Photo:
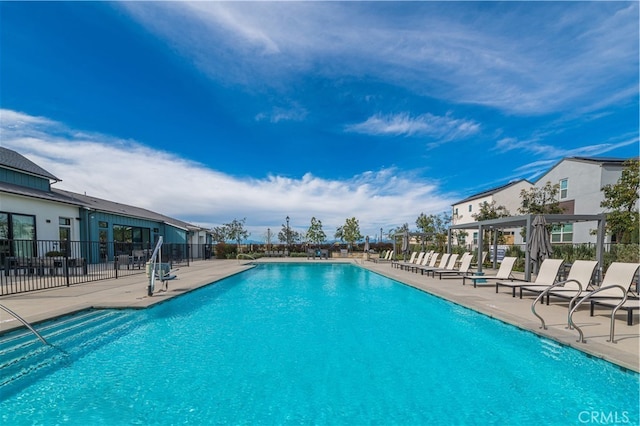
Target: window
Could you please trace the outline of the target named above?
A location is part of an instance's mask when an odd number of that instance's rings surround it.
[[[564,199],[568,197],[568,179],[562,179],[560,182],[560,199]]]
[[[454,211],[454,216],[458,216],[458,208],[456,207]]]
[[[98,224],[99,228],[108,228],[108,222],[104,221],[99,221]]]
[[[471,203],[468,207],[468,211],[471,212],[472,212],[472,205]]]
[[[5,256],[28,257],[32,257],[36,255],[36,235],[35,216],[9,213],[0,213],[0,260],[3,265]],[[11,243],[7,240],[13,240]]]
[[[134,250],[149,249],[151,244],[150,239],[150,229],[146,228],[134,227],[122,225],[113,225],[113,239],[116,244],[115,245],[116,254],[130,254]]]
[[[59,230],[60,250],[61,254],[69,256],[71,254],[69,250],[70,249],[71,231],[71,219],[67,218],[62,218],[62,216],[59,220]]]
[[[105,229],[99,229],[99,236],[98,234],[99,241],[99,245],[100,257],[105,263],[108,255],[108,248],[107,244],[108,240],[108,231]]]
[[[478,233],[477,231],[473,233],[473,244],[476,245],[478,244]]]
[[[573,238],[573,224],[564,224],[560,225],[554,225],[552,229],[551,238],[552,243],[559,243],[572,242]]]

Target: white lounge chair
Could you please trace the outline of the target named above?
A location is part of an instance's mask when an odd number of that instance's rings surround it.
[[[385,258],[380,257],[382,258],[377,259],[376,263],[381,262],[389,262],[393,261],[394,250],[391,250],[389,251],[388,251],[384,257]]]
[[[454,270],[456,262],[457,262],[459,255],[454,253],[449,256],[449,259],[446,264],[444,268],[439,268],[427,270],[427,275],[431,274],[435,279],[435,272],[438,271],[438,272],[443,271],[450,271]]]
[[[571,269],[568,279],[555,283],[553,283],[542,289],[534,287],[529,288],[528,291],[537,291],[540,293],[533,302],[531,306],[531,310],[534,315],[540,319],[543,329],[547,328],[544,320],[536,311],[535,307],[540,300],[544,300],[544,296],[547,295],[547,304],[551,294],[561,297],[570,299],[569,306],[570,311],[578,297],[586,295],[590,292],[585,290],[589,284],[597,263],[596,261],[588,261],[582,260],[580,261],[575,261]]]
[[[407,262],[401,262],[399,265],[400,269],[403,270],[406,268],[407,270],[411,268],[413,265],[417,265],[421,264],[423,259],[425,255],[425,252],[420,252],[411,262],[411,260]]]
[[[576,295],[579,297],[585,296],[594,288],[590,288],[591,279],[598,263],[596,260],[575,260],[572,265],[566,280],[563,281],[564,284],[559,283],[547,293],[547,306],[549,303],[549,296],[556,296],[568,299],[573,299]],[[533,287],[520,287],[520,297],[522,300],[522,289],[541,293],[541,290],[537,290]]]
[[[463,276],[463,285],[466,285],[466,280],[471,280],[473,283],[475,289],[478,283],[483,284],[489,284],[493,285],[495,283],[490,283],[486,280],[496,280],[500,281],[505,280],[515,280],[515,277],[512,276],[513,267],[517,259],[516,257],[504,257],[496,274],[497,275],[480,275],[476,273],[471,275],[467,275]],[[496,281],[496,294],[498,291],[498,284]],[[515,289],[514,294],[515,296]]]
[[[563,263],[563,259],[545,259],[542,263],[534,282],[520,282],[516,283],[512,282],[496,282],[496,293],[499,286],[510,287],[512,290],[512,297],[515,297],[516,288],[533,284],[534,285],[538,285],[546,287],[550,286],[556,283],[559,270]]]
[[[598,289],[590,293],[589,299],[591,303],[590,314],[594,315],[595,306],[599,305],[611,308],[616,307],[624,297],[625,293],[627,297],[625,301],[619,308],[627,311],[627,325],[633,325],[633,311],[640,309],[640,300],[637,299],[638,294],[633,294],[631,288],[637,275],[640,264],[634,263],[628,263],[614,262],[609,267],[603,281]]]
[[[432,271],[434,278],[437,273],[440,279],[444,277],[455,278],[459,277],[468,273],[471,266],[471,262],[473,257],[471,253],[465,253],[462,257],[460,265],[458,269],[446,270],[436,270]]]
[[[420,268],[428,266],[432,261],[435,267],[435,263],[438,256],[439,255],[432,250],[425,254],[421,262],[417,262],[413,265],[408,265],[410,266],[406,269],[412,272],[417,272]]]
[[[401,267],[401,265],[408,264],[413,264],[415,260],[418,253],[416,252],[412,252],[412,253],[409,260],[407,261],[396,261],[392,262],[392,266],[399,267]]]
[[[430,261],[429,266],[424,266],[417,269],[420,270],[422,275],[424,275],[424,273],[434,269],[441,269],[445,268],[449,259],[451,255],[446,253],[443,253],[437,266],[432,266]]]
[[[610,335],[609,342],[615,343],[615,314],[620,309],[627,310],[627,324],[632,326],[632,311],[640,306],[637,299],[628,299],[631,292],[631,287],[636,278],[640,264],[636,263],[630,263],[614,262],[609,267],[599,288],[590,292],[578,301],[575,304],[570,310],[568,320],[570,328],[572,327],[579,331],[579,338],[578,342],[586,343],[582,330],[577,326],[573,320],[573,315],[580,305],[589,300],[591,301],[590,315],[593,316],[594,306],[596,304],[606,306],[612,308],[610,323]]]

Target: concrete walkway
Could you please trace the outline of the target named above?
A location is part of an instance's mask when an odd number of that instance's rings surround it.
[[[608,343],[610,324],[610,310],[598,309],[594,317],[589,317],[589,309],[587,305],[574,315],[574,321],[583,329],[587,343],[577,343],[578,331],[566,329],[568,301],[553,300],[550,306],[540,306],[538,312],[546,319],[548,330],[540,330],[540,322],[531,312],[532,295],[521,299],[511,297],[511,289],[506,288],[496,294],[494,285],[475,288],[470,284],[463,286],[461,278],[440,280],[393,267],[389,264],[349,259],[331,259],[330,262],[352,263],[455,303],[585,352],[592,356],[604,359],[636,372],[640,372],[640,325],[636,315],[633,326],[626,325],[626,312],[618,312],[615,326],[617,343]],[[178,279],[169,282],[168,291],[155,293],[152,297],[147,296],[147,278],[144,274],[22,294],[0,297],[0,303],[19,314],[30,323],[36,323],[63,315],[91,308],[145,308],[251,268],[247,261],[227,260],[198,261],[177,271]],[[0,334],[22,325],[16,320],[0,309]],[[303,258],[263,258],[256,262],[327,262],[327,260],[307,260]]]

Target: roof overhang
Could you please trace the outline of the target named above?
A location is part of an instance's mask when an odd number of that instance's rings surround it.
[[[526,226],[531,223],[533,218],[538,215],[526,215],[507,217],[455,225],[451,225],[449,229],[473,229],[481,227],[499,229]],[[544,217],[547,223],[571,223],[593,221],[599,221],[605,219],[605,214],[591,215],[548,214],[545,214]]]

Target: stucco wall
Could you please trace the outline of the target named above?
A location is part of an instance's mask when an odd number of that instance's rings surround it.
[[[41,240],[59,240],[59,217],[71,218],[71,240],[78,240],[80,237],[80,221],[75,218],[79,218],[79,207],[42,200],[3,193],[1,196],[0,207],[0,211],[19,214],[32,215],[36,215],[36,239]]]

